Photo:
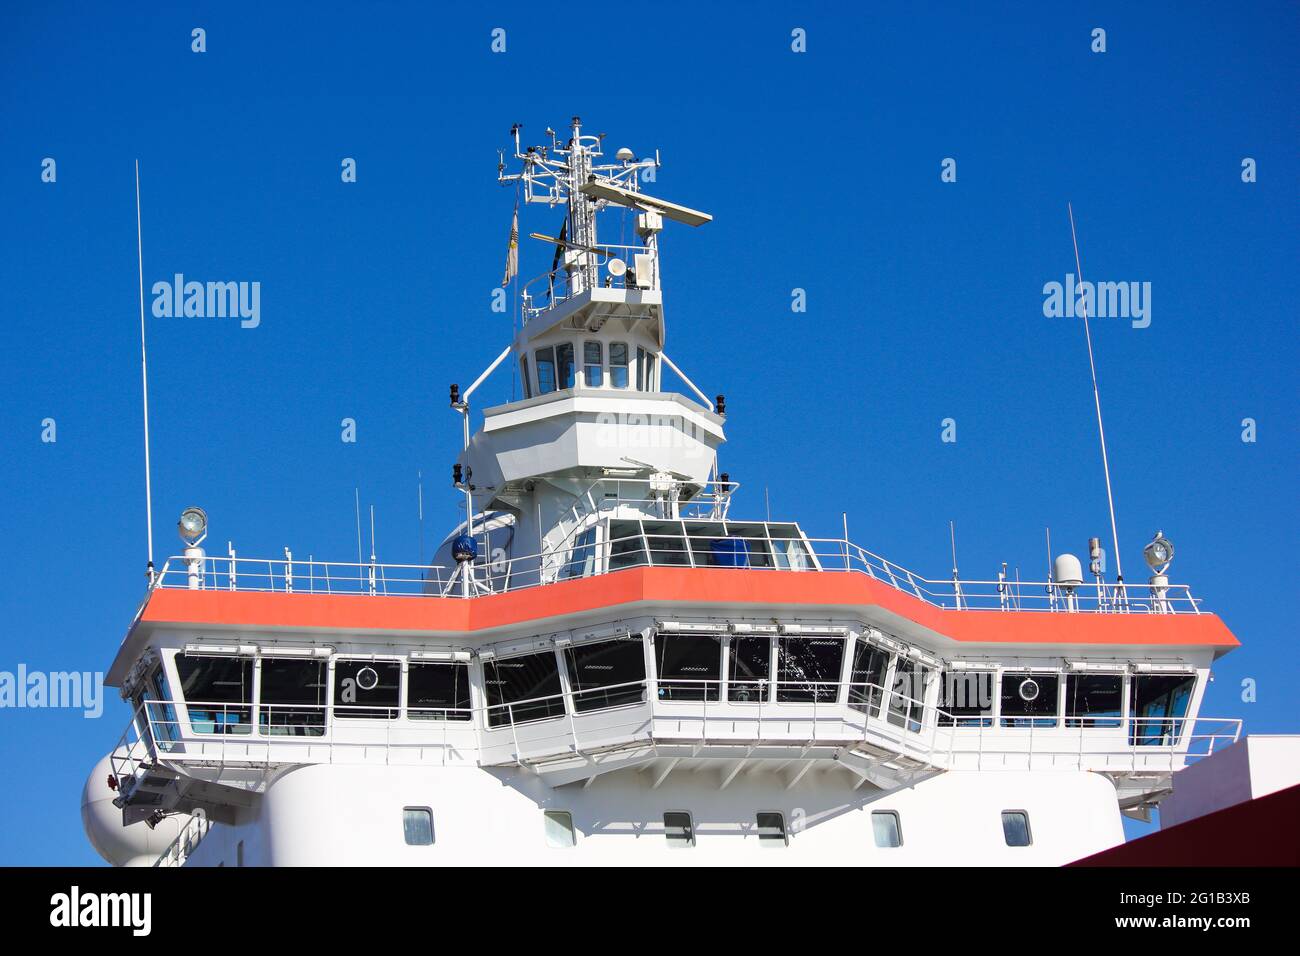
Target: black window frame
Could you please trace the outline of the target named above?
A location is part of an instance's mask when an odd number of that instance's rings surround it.
[[[809,703],[830,704],[837,702],[844,661],[846,638],[825,636],[791,636],[778,636],[776,655],[776,702],[781,703]],[[816,663],[820,674],[815,678],[787,678],[787,667],[792,663],[799,666]],[[810,648],[836,645],[833,675],[829,673],[833,668],[821,664],[813,653],[806,653]],[[790,651],[798,647],[802,653],[796,655]]]
[[[646,703],[646,676],[644,643],[638,635],[572,644],[562,648],[575,714]],[[625,666],[634,660],[636,676],[621,674],[604,684],[596,683],[592,680],[599,669]]]
[[[472,700],[470,688],[470,670],[468,661],[419,659],[408,661],[404,692],[406,714],[409,719],[422,721],[435,720],[465,722],[472,720]],[[448,668],[452,669],[451,688],[441,687],[417,688],[417,684],[424,684],[424,675],[429,675]],[[422,693],[442,692],[444,696],[449,688],[451,704],[441,705],[427,702],[436,698],[428,697],[422,698],[420,703],[415,703],[415,694]]]
[[[333,713],[335,719],[371,719],[394,720],[399,717],[403,695],[402,666],[399,660],[358,657],[339,657],[334,660],[334,670],[332,682],[334,688]],[[356,680],[357,697],[355,702],[341,702],[342,682],[349,679]],[[379,682],[372,688],[361,687],[360,675],[367,669],[373,670]],[[393,687],[390,700],[382,699],[387,687],[383,681],[387,678],[396,677],[396,683]]]
[[[258,734],[266,736],[323,736],[326,724],[326,708],[330,683],[329,661],[323,657],[279,655],[269,653],[262,656],[259,661]],[[268,699],[269,678],[273,673],[276,682],[285,681],[282,691],[277,685],[274,700]],[[276,673],[281,667],[285,670],[302,669],[302,675],[289,677]]]
[[[180,695],[185,704],[191,733],[207,735],[248,735],[252,734],[256,658],[250,655],[224,655],[182,652],[175,655],[174,664],[176,670]],[[219,667],[224,664],[239,670],[240,691],[236,694],[228,690],[218,692],[214,695],[211,688],[218,683],[228,687],[234,674],[223,673],[213,675],[224,679],[208,681],[208,689],[202,693],[192,693],[204,663],[199,662],[211,662]],[[198,729],[203,724],[212,724],[212,730]],[[230,700],[222,700],[222,696],[230,696]]]
[[[560,663],[553,649],[548,649],[483,660],[484,685],[486,700],[486,725],[491,729],[563,717],[566,712],[560,675]],[[508,699],[505,690],[513,684],[520,690],[519,694]],[[524,672],[534,659],[539,666],[530,673]]]
[[[658,700],[663,701],[705,701],[712,702],[720,700],[723,671],[722,660],[722,641],[720,635],[667,631],[656,631],[653,646]],[[710,641],[716,650],[714,670],[707,676],[701,676],[707,654],[693,654],[680,660],[674,654],[671,669],[674,673],[665,674],[665,662],[668,654],[679,642],[683,649],[691,642],[698,642],[697,647],[706,648]],[[685,681],[707,681],[710,683],[682,683]],[[685,666],[690,671],[682,671]]]

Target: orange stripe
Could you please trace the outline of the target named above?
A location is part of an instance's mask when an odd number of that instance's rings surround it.
[[[689,605],[716,614],[733,608],[780,607],[854,610],[878,606],[957,642],[1005,644],[1156,645],[1235,647],[1240,643],[1215,614],[1177,615],[1019,612],[941,609],[866,576],[855,574],[730,569],[639,568],[507,593],[469,599],[402,596],[296,594],[210,590],[159,589],[152,594],[144,610],[142,622],[363,631],[478,632],[530,622],[542,623],[575,614],[641,603]]]

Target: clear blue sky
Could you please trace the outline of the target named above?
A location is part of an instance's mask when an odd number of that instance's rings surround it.
[[[176,551],[175,516],[190,503],[208,509],[216,551],[230,538],[243,555],[354,557],[353,486],[376,508],[380,560],[417,560],[416,473],[423,470],[430,539],[456,519],[448,476],[460,425],[445,403],[448,382],[469,383],[509,339],[510,319],[488,309],[502,266],[513,195],[495,184],[496,153],[517,121],[534,141],[575,114],[641,154],[662,150],[657,193],[716,215],[703,229],[671,228],[664,238],[669,354],[707,391],[729,397],[723,468],[746,485],[740,509],[795,517],[813,534],[836,535],[844,509],[855,541],[932,577],[949,570],[947,521],[956,521],[962,572],[988,578],[1004,559],[1028,578],[1044,573],[1043,528],[1075,552],[1109,532],[1081,326],[1042,315],[1042,286],[1074,270],[1065,202],[1075,203],[1086,277],[1152,282],[1151,327],[1100,319],[1094,326],[1124,561],[1141,577],[1140,548],[1159,527],[1176,541],[1175,579],[1188,582],[1245,642],[1219,665],[1203,713],[1245,716],[1250,732],[1297,731],[1292,561],[1272,554],[1297,542],[1296,247],[1300,14],[1293,3],[1083,3],[1055,12],[1036,4],[640,4],[578,18],[575,38],[533,5],[166,4],[145,15],[97,4],[9,6],[0,17],[0,271],[6,341],[0,352],[2,670],[105,670],[143,592],[144,536],[132,160],[142,160],[146,285],[169,276],[262,282],[261,327],[242,330],[234,320],[150,320],[156,548]],[[13,784],[0,790],[0,863],[97,863],[81,832],[77,801],[87,770],[115,741],[129,714],[115,701],[97,722],[61,711],[0,711],[0,757]],[[551,249],[524,239],[523,274],[544,270]],[[559,214],[531,208],[523,232],[556,229]],[[482,404],[509,397],[506,374],[485,387]],[[342,157],[358,160],[358,183],[340,183]],[[358,421],[358,443],[340,442],[341,418]],[[507,53],[490,52],[491,28],[507,29]],[[792,28],[807,29],[807,54],[790,52]],[[191,28],[207,29],[207,53],[191,53]],[[957,420],[957,443],[940,443],[940,420]],[[958,182],[940,183],[943,158],[957,159]],[[1241,182],[1242,158],[1258,161],[1258,183]],[[42,158],[57,160],[57,183],[41,183]],[[807,289],[807,313],[790,312],[794,287]],[[1090,52],[1092,28],[1107,30],[1107,52]],[[1246,677],[1258,680],[1258,703],[1239,700]],[[56,419],[57,443],[41,442],[42,419]],[[589,69],[578,72],[573,51],[590,42]],[[1257,420],[1258,442],[1240,440],[1245,417]]]

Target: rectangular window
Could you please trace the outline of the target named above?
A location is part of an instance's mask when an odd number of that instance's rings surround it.
[[[1007,846],[1014,847],[1024,847],[1033,844],[1027,812],[1018,810],[1008,810],[1001,813],[1004,837]]]
[[[636,388],[640,391],[646,391],[646,380],[645,376],[646,370],[646,353],[644,348],[638,346],[636,355],[637,359],[636,368]]]
[[[559,389],[569,389],[575,386],[574,344],[566,342],[556,346],[557,368],[557,384]]]
[[[613,571],[631,567],[647,565],[647,556],[639,522],[633,521],[612,521],[609,526],[609,570]]]
[[[707,635],[657,633],[654,638],[654,645],[658,684],[658,698],[662,700],[685,701],[717,701],[720,697],[721,669],[721,642],[719,637]]]
[[[855,648],[847,699],[850,707],[874,718],[879,717],[890,656],[889,652],[863,639],[858,639]]]
[[[788,839],[783,814],[779,812],[758,812],[756,816],[756,829],[760,846],[772,848],[780,848],[788,845]]]
[[[408,666],[407,685],[407,715],[412,720],[442,720],[469,721],[471,717],[471,703],[469,687],[469,665],[465,663],[412,661]]]
[[[553,347],[547,347],[536,351],[535,356],[538,392],[540,394],[546,394],[556,390],[555,351]]]
[[[397,661],[338,659],[335,663],[334,694],[334,714],[336,718],[396,719],[399,715],[401,666]]]
[[[734,636],[730,643],[729,684],[728,699],[734,702],[760,702],[768,699],[767,689],[770,681],[771,641],[767,636]]]
[[[577,713],[624,705],[645,702],[645,665],[643,644],[639,637],[596,642],[566,647],[564,653],[575,709]]]
[[[690,566],[691,558],[681,522],[674,521],[666,522],[655,522],[645,521],[642,526],[650,552],[651,563],[656,566]]]
[[[769,525],[769,533],[773,550],[773,564],[778,569],[802,571],[811,568],[813,565],[807,549],[797,530],[792,526],[778,527]]]
[[[941,676],[938,722],[942,726],[977,727],[992,726],[994,671],[946,671]]]
[[[488,660],[483,663],[488,710],[488,726],[496,727],[563,716],[565,711],[555,653],[549,650],[500,660]]]
[[[645,374],[646,390],[651,392],[656,391],[657,387],[656,374],[656,355],[652,352],[647,352],[645,356],[645,364],[646,370]]]
[[[603,347],[600,341],[585,341],[584,346],[584,379],[586,387],[601,387],[603,383]]]
[[[1100,728],[1118,728],[1121,723],[1122,694],[1123,676],[1118,674],[1069,674],[1066,678],[1066,690],[1065,709],[1067,727]]]
[[[830,703],[837,699],[845,641],[839,638],[778,638],[778,671],[777,702],[807,702]]]
[[[403,811],[403,827],[405,844],[411,846],[428,846],[434,844],[434,835],[431,809],[426,807],[405,807]]]
[[[259,733],[280,736],[319,736],[324,734],[327,684],[327,662],[321,659],[285,658],[263,657],[260,663],[260,680]]]
[[[1001,699],[1001,725],[1005,727],[1057,727],[1059,680],[1059,675],[1021,672],[1006,672],[1002,674]]]
[[[669,846],[673,848],[687,848],[695,846],[695,836],[691,814],[683,811],[671,811],[663,813],[663,823],[666,840]]]
[[[1195,674],[1175,675],[1139,674],[1132,677],[1130,695],[1130,742],[1139,745],[1171,745],[1178,740],[1196,682]]]
[[[568,559],[562,567],[559,576],[561,580],[589,576],[594,573],[595,568],[596,550],[595,545],[597,532],[594,526],[585,530],[574,539]]]
[[[629,382],[628,378],[629,352],[628,343],[614,342],[609,344],[609,369],[610,383],[614,388],[627,389]]]
[[[181,692],[186,703],[191,728],[194,733],[211,734],[246,734],[250,733],[253,696],[253,659],[248,657],[221,657],[178,654],[175,661]]]
[[[520,362],[521,380],[525,399],[532,397],[532,388],[529,376],[527,356],[522,356]]]
[[[570,848],[576,845],[576,834],[571,813],[567,811],[547,810],[544,814],[544,830],[547,846],[554,848]]]
[[[894,811],[872,811],[871,818],[875,845],[880,848],[896,848],[902,846],[901,827],[898,813]]]
[[[895,668],[888,709],[888,722],[912,732],[919,732],[923,725],[925,692],[930,670],[913,660],[900,658]]]

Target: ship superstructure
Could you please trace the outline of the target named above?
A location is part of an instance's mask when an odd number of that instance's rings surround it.
[[[711,401],[666,355],[660,236],[667,224],[706,225],[708,214],[644,194],[643,180],[659,163],[620,149],[611,163],[575,117],[567,136],[529,147],[513,129],[515,171],[498,170],[525,203],[565,209],[564,229],[546,240],[552,267],[520,287],[516,337],[468,389],[450,388],[464,436],[452,476],[465,512],[429,566],[254,559],[205,553],[206,516],[192,508],[180,525],[187,549],[159,570],[108,674],[135,710],[130,726],[88,780],[82,809],[91,840],[112,863],[160,865],[590,863],[1065,863],[1122,842],[1121,814],[1147,816],[1183,765],[1237,739],[1241,722],[1198,716],[1212,661],[1238,643],[1221,620],[1165,575],[1173,549],[1162,535],[1147,549],[1154,574],[1144,586],[1085,579],[1079,560],[1059,555],[1051,581],[925,579],[845,539],[811,538],[796,521],[755,519],[732,507],[739,486],[716,468],[727,412],[722,395]],[[518,372],[523,397],[476,413],[470,402],[482,382],[509,361]],[[633,243],[609,244],[596,234],[599,215],[614,207],[632,220]],[[662,390],[665,367],[686,383],[690,396]]]

